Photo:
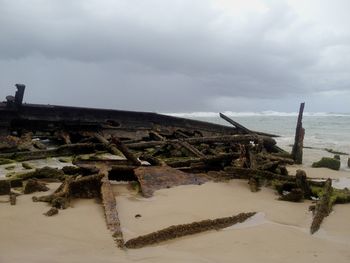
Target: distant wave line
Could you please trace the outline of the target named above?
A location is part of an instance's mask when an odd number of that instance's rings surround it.
[[[287,117],[291,116],[293,117],[298,115],[298,112],[284,112],[272,111],[250,112],[239,112],[225,111],[224,114],[228,116],[235,117],[243,117],[266,116],[276,116]],[[219,113],[217,112],[185,112],[183,113],[162,113],[164,114],[177,117],[210,118],[214,118],[219,117]],[[343,113],[321,112],[304,112],[304,116],[319,117],[327,117],[331,116],[338,117],[350,117],[350,113]]]

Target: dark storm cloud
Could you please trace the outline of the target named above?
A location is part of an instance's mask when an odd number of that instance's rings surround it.
[[[256,11],[242,15],[233,14],[213,1],[164,1],[160,0],[144,1],[38,1],[0,1],[0,46],[1,96],[5,95],[14,82],[24,82],[29,86],[27,101],[115,108],[165,111],[216,110],[234,106],[222,105],[223,101],[234,101],[240,98],[249,98],[255,102],[262,99],[270,100],[328,91],[345,91],[349,89],[350,78],[347,73],[349,69],[349,39],[347,33],[337,34],[328,28],[304,21],[285,1],[264,1],[267,8],[264,12]]]

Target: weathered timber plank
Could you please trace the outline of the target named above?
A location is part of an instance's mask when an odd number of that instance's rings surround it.
[[[256,214],[254,211],[249,213],[241,213],[235,216],[214,219],[214,220],[209,219],[197,222],[189,223],[190,224],[175,225],[146,235],[140,236],[136,238],[128,240],[124,245],[128,248],[140,248],[145,246],[150,245],[177,238],[189,235],[200,233],[205,231],[216,230],[222,229],[244,221]]]

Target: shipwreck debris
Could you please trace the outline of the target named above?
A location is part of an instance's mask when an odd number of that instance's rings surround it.
[[[59,213],[59,210],[57,208],[53,207],[51,208],[46,212],[45,211],[44,215],[50,217],[55,215]]]
[[[331,179],[328,179],[323,189],[323,193],[318,203],[317,203],[315,208],[313,220],[310,229],[311,234],[314,234],[319,229],[322,222],[325,217],[328,216],[332,208],[331,197],[333,189],[332,187],[332,183]]]
[[[150,197],[157,190],[187,184],[200,184],[210,181],[223,181],[233,179],[243,179],[248,181],[250,190],[254,193],[264,186],[275,188],[283,200],[300,202],[305,199],[320,198],[316,205],[312,233],[316,231],[324,218],[329,212],[333,204],[350,202],[350,190],[333,189],[330,181],[314,181],[307,177],[304,171],[298,170],[295,175],[288,174],[286,165],[302,162],[302,154],[304,130],[302,126],[304,103],[300,105],[296,134],[292,154],[287,153],[276,145],[275,135],[251,130],[222,114],[219,115],[233,127],[151,113],[56,106],[49,105],[23,104],[24,85],[17,85],[16,95],[8,97],[6,102],[0,104],[0,165],[19,166],[17,162],[22,162],[23,168],[29,168],[25,173],[12,172],[10,177],[0,181],[0,194],[9,195],[12,204],[16,204],[16,196],[10,188],[27,193],[47,188],[40,182],[53,181],[62,183],[52,194],[33,197],[33,201],[47,202],[52,208],[44,214],[50,216],[57,214],[59,210],[68,208],[73,198],[97,198],[102,200],[107,226],[120,247],[125,246],[118,216],[116,199],[112,187],[112,182],[126,182],[137,187],[143,197]],[[255,213],[243,213],[238,216],[208,220],[172,227],[130,240],[125,243],[126,248],[135,248],[153,244],[166,240],[203,231],[223,228],[251,217]],[[61,163],[68,163],[62,169],[47,167],[32,169],[25,161],[50,158],[56,156]]]
[[[10,182],[7,180],[0,180],[0,195],[6,195],[10,194],[11,188]]]
[[[339,170],[341,165],[340,160],[336,159],[337,158],[326,157],[322,157],[320,161],[312,163],[312,167],[318,168],[321,167],[328,168],[334,170]]]
[[[124,245],[123,233],[122,232],[118,215],[117,208],[116,200],[110,183],[108,179],[108,176],[107,171],[103,170],[101,172],[102,176],[101,183],[102,181],[101,190],[101,195],[102,201],[104,208],[107,226],[107,227],[112,233],[113,238],[115,239],[117,244],[119,247],[123,247]]]
[[[243,222],[257,213],[251,212],[249,213],[241,213],[235,216],[229,217],[219,218],[212,220],[209,219],[197,222],[189,223],[190,224],[175,225],[149,234],[132,239],[128,240],[125,244],[125,248],[141,248],[150,245],[155,244],[169,240],[185,236],[200,233],[206,231],[215,230],[219,230],[231,226],[235,224]]]
[[[302,125],[302,123],[303,113],[305,104],[304,102],[300,104],[300,106],[299,113],[297,123],[295,135],[295,139],[292,151],[292,156],[296,164],[302,164],[303,154],[303,142],[305,134],[305,130]]]
[[[26,183],[23,192],[25,194],[30,194],[36,192],[44,192],[49,190],[49,188],[43,183],[35,179],[29,179]]]
[[[10,205],[14,206],[15,205],[16,205],[17,198],[17,194],[11,192],[9,196]]]
[[[180,185],[195,184],[202,184],[209,180],[203,176],[192,174],[187,173],[183,172],[171,167],[167,166],[153,166],[151,167],[140,167],[135,170],[135,174],[140,184],[141,190],[144,197],[151,197],[154,191],[164,188],[168,188]]]

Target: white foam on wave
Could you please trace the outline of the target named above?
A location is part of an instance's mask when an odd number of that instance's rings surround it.
[[[293,117],[298,115],[298,112],[286,112],[272,111],[250,112],[241,112],[225,111],[224,114],[228,116],[235,117],[242,117],[265,116],[276,116],[287,117],[291,116]],[[164,113],[164,114],[177,117],[208,118],[218,117],[220,113],[216,112],[187,112],[183,113]],[[346,117],[350,117],[350,113],[340,113],[320,112],[304,112],[304,116],[325,117],[333,116]]]

